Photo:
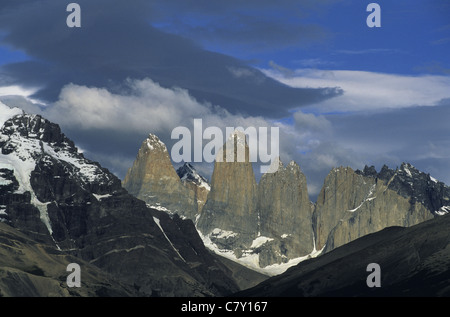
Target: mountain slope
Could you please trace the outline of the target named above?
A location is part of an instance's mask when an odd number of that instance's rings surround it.
[[[396,171],[385,166],[377,173],[373,167],[367,167],[362,171],[341,167],[333,169],[326,178],[316,204],[313,219],[315,229],[317,248],[322,249],[326,252],[360,237],[383,229],[392,226],[408,227],[433,218],[446,213],[446,209],[450,202],[450,188],[444,184],[435,180],[429,175],[419,171],[410,164],[404,163]]]
[[[127,284],[118,282],[114,276],[106,273],[94,265],[88,263],[65,252],[58,251],[49,245],[38,243],[23,233],[3,223],[0,223],[0,297],[53,297],[84,296],[141,296],[135,289]],[[78,263],[82,269],[81,276],[81,287],[68,288],[66,281],[67,277],[70,273],[66,271],[69,263]]]
[[[429,220],[410,227],[390,227],[348,243],[316,258],[305,261],[290,269],[281,275],[271,278],[253,288],[237,293],[236,296],[293,296],[297,297],[336,296],[450,296],[450,290],[450,236],[448,230],[450,226],[450,215],[446,215],[439,218]],[[376,263],[380,265],[381,287],[369,288],[365,281],[371,272],[366,270],[369,263]]]
[[[37,115],[29,115],[12,111],[0,103],[1,112],[12,114],[11,118],[1,117],[5,121],[0,130],[0,221],[24,233],[38,243],[46,244],[58,252],[65,252],[90,263],[115,276],[120,281],[131,286],[141,294],[149,296],[210,296],[227,294],[238,289],[227,268],[214,258],[204,246],[191,220],[183,220],[176,215],[171,217],[166,213],[147,207],[145,203],[131,195],[121,187],[121,181],[97,163],[86,159],[56,125]]]

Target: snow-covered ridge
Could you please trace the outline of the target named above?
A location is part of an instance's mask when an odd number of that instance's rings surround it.
[[[211,189],[210,185],[204,177],[200,175],[192,165],[186,162],[183,166],[177,169],[177,173],[181,180],[182,181],[189,181],[195,183],[198,187],[203,188],[204,188],[208,191],[212,190]]]
[[[40,141],[35,139],[30,139],[22,137],[18,134],[14,133],[8,136],[0,133],[0,141],[1,143],[5,142],[8,146],[9,150],[13,148],[15,150],[10,153],[5,155],[0,152],[0,162],[3,168],[12,170],[19,184],[19,189],[15,192],[22,194],[29,191],[31,195],[31,203],[37,207],[40,212],[40,218],[46,226],[50,234],[52,234],[52,230],[47,211],[47,204],[38,200],[30,183],[31,172],[36,168],[36,160],[41,154],[41,150]],[[4,125],[1,132],[3,132]]]
[[[23,110],[22,110],[18,108],[11,108],[4,104],[5,103],[0,102],[0,127],[2,127],[7,120],[17,115],[19,115],[23,114]]]
[[[82,187],[95,182],[103,184],[109,184],[114,180],[101,169],[99,165],[84,158],[71,141],[64,136],[57,125],[37,115],[27,115],[17,108],[12,109],[0,103],[0,144],[1,148],[0,155],[0,168],[13,171],[14,176],[19,185],[15,193],[20,194],[29,192],[31,196],[31,202],[40,212],[40,218],[47,228],[51,235],[53,232],[46,206],[52,202],[39,200],[31,184],[31,176],[37,165],[48,166],[56,161],[63,162],[63,165],[68,167],[66,171],[70,177],[76,179]],[[0,177],[0,186],[8,185],[8,181]]]

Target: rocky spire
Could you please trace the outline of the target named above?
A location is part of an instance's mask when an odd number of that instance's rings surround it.
[[[182,215],[192,218],[197,214],[197,204],[194,192],[182,185],[180,178],[177,174],[173,166],[166,146],[156,135],[150,134],[147,139],[143,141],[136,158],[132,166],[128,171],[122,183],[124,188],[133,195],[145,201],[148,205],[168,209],[172,212],[177,212]]]
[[[283,245],[278,248],[277,252],[272,252],[272,258],[276,253],[285,259],[280,258],[277,262],[282,262],[292,258],[310,254],[314,248],[311,205],[308,194],[306,178],[300,169],[299,165],[292,160],[285,168],[279,158],[272,164],[278,164],[278,170],[274,173],[267,173],[262,176],[258,186],[258,209],[260,216],[260,235],[275,239],[281,241]],[[259,261],[264,261],[261,257]]]
[[[257,186],[251,162],[249,160],[249,148],[245,138],[245,134],[236,130],[229,138],[217,155],[211,182],[211,190],[198,222],[198,229],[205,235],[210,234],[215,228],[228,232],[233,232],[237,244],[243,244],[250,243],[257,234],[257,217],[256,208]]]

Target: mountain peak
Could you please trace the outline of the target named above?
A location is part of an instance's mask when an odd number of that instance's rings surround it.
[[[1,102],[0,103],[0,129],[6,121],[14,116],[24,114],[23,110],[20,109],[16,107],[12,108]]]
[[[29,140],[34,139],[53,145],[63,147],[72,152],[78,152],[78,149],[76,148],[74,143],[63,134],[60,128],[57,124],[51,122],[39,115],[21,114],[20,115],[16,115],[5,121],[1,129],[1,133],[6,136],[10,136],[14,135],[25,138]]]
[[[205,178],[199,174],[195,168],[191,164],[186,162],[183,166],[179,167],[176,171],[182,182],[191,182],[200,187],[204,187],[205,188],[209,191],[210,190],[210,186]]]
[[[12,268],[12,278],[8,281],[0,280],[2,295],[11,293],[23,296],[34,296],[38,293],[73,295],[61,281],[60,274],[53,275],[55,265],[70,261],[83,264],[83,272],[90,272],[95,276],[115,276],[131,295],[135,293],[144,296],[200,296],[229,293],[237,290],[237,286],[225,267],[215,260],[205,248],[195,230],[193,223],[146,206],[144,202],[134,197],[122,188],[119,179],[95,162],[88,160],[74,150],[73,143],[61,133],[60,127],[37,115],[21,115],[0,105],[1,115],[5,122],[0,130],[0,238],[11,242],[15,247],[0,247],[0,267]],[[189,196],[178,190],[176,186],[184,189],[172,166],[173,179],[162,174],[151,183],[171,195],[171,200],[179,199],[181,203],[188,203]],[[147,150],[142,163],[155,163],[156,171],[162,171],[167,153]],[[120,289],[108,289],[109,280],[91,285],[87,274],[88,290],[92,287],[99,289],[97,296],[117,296]],[[137,173],[146,181],[149,174],[137,168]],[[162,146],[157,139],[153,138],[147,143]],[[29,270],[30,259],[36,274]],[[145,193],[154,196],[154,187],[149,187],[152,191]],[[45,279],[37,279],[33,276],[45,276]],[[188,208],[180,207],[183,212]],[[13,259],[10,254],[18,256]]]
[[[415,176],[415,174],[420,173],[412,164],[403,162],[401,165],[399,170],[407,174],[407,176],[412,177],[413,177],[413,173]]]
[[[145,143],[148,149],[153,150],[160,150],[166,152],[167,152],[167,148],[165,144],[154,134],[149,134],[149,135],[145,141]]]
[[[154,134],[150,134],[143,142],[136,158],[132,166],[128,171],[122,183],[124,187],[131,194],[144,201],[149,205],[156,208],[161,208],[163,207],[172,212],[179,212],[186,216],[187,214],[196,213],[198,208],[194,193],[183,185],[172,164],[169,153],[165,144]]]

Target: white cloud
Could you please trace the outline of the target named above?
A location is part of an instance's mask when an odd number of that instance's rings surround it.
[[[262,70],[267,75],[293,87],[311,88],[328,87],[339,87],[344,90],[344,94],[309,107],[321,112],[344,111],[368,111],[410,107],[419,105],[426,106],[434,106],[441,100],[450,97],[450,76],[436,76],[428,75],[416,76],[398,75],[360,71],[336,70],[297,69],[292,76],[286,77],[275,69]]]
[[[426,171],[433,171],[436,177],[447,182],[449,178],[444,160],[449,155],[445,141],[448,134],[448,109],[447,105],[450,95],[450,76],[433,76],[429,75],[413,76],[342,70],[333,71],[312,69],[299,69],[288,73],[274,68],[269,70],[262,70],[265,74],[293,87],[341,87],[344,91],[343,95],[303,108],[293,115],[294,122],[291,133],[291,139],[296,145],[295,150],[300,153],[290,152],[298,161],[307,175],[309,192],[311,196],[317,195],[324,178],[331,168],[338,166],[349,166],[355,169],[374,164],[379,168],[384,164],[394,168],[404,161],[410,162]]]
[[[225,127],[269,127],[279,126],[280,130],[279,144],[272,144],[279,147],[279,153],[284,163],[294,160],[300,165],[306,174],[311,173],[310,193],[314,195],[321,186],[322,176],[338,163],[351,161],[344,149],[339,149],[328,141],[333,131],[332,125],[324,116],[307,113],[298,112],[293,115],[294,124],[286,124],[282,122],[272,122],[260,117],[246,117],[232,114],[220,107],[200,103],[190,96],[186,90],[174,88],[172,89],[164,88],[149,79],[129,81],[130,92],[123,94],[113,93],[103,88],[69,85],[65,86],[61,92],[59,100],[49,109],[45,111],[44,115],[49,116],[54,121],[73,128],[82,129],[98,129],[120,131],[138,131],[148,133],[156,133],[160,136],[170,136],[171,130],[177,126],[184,126],[192,130],[192,122],[194,118],[202,118],[203,128],[214,126],[222,129],[225,134]],[[198,169],[207,171],[211,168],[200,164],[195,164]],[[103,157],[101,161],[108,162],[110,166],[119,165]],[[321,177],[315,179],[317,172]],[[102,154],[98,154],[99,160]],[[166,144],[171,147],[165,139]]]
[[[261,117],[234,115],[223,108],[206,103],[201,103],[191,96],[187,90],[176,88],[165,88],[149,79],[127,81],[128,89],[124,92],[114,93],[105,88],[92,87],[70,84],[63,87],[58,99],[55,103],[44,108],[32,107],[23,100],[15,98],[10,100],[14,104],[21,103],[22,108],[27,108],[32,113],[38,113],[62,126],[63,130],[68,129],[75,135],[84,130],[88,133],[95,133],[98,137],[100,130],[102,138],[107,137],[110,145],[115,143],[115,136],[132,138],[150,133],[155,133],[165,142],[169,149],[177,140],[171,140],[171,132],[176,127],[187,127],[193,136],[193,120],[202,118],[202,132],[208,127],[218,127],[222,131],[223,142],[227,141],[227,128],[241,128],[255,127],[259,135],[259,128],[268,127],[268,147],[279,147],[280,143],[271,144],[270,128],[277,126],[283,129],[283,124],[269,121]],[[124,165],[119,163],[122,159],[116,160],[108,159],[109,153],[96,152],[96,145],[82,143],[86,150],[93,158],[106,163],[113,170],[124,170]],[[273,154],[263,148],[264,153]],[[204,140],[204,146],[210,140]],[[119,149],[117,155],[122,155]],[[134,159],[135,152],[131,155]]]
[[[191,96],[187,90],[177,88],[167,89],[149,79],[142,80],[129,80],[128,85],[130,89],[127,93],[113,93],[104,88],[90,87],[71,84],[65,86],[60,93],[59,100],[44,110],[42,114],[52,120],[65,126],[88,130],[93,129],[109,129],[117,131],[165,133],[169,135],[173,128],[177,126],[185,126],[191,129],[194,118],[202,118],[204,127],[211,126],[216,126],[220,128],[241,126],[245,128],[249,126],[258,127],[267,127],[272,124],[261,117],[245,117],[229,113],[226,109],[206,103],[201,103]]]
[[[13,85],[9,86],[6,86],[0,87],[0,98],[3,98],[13,96],[20,96],[28,100],[29,102],[37,104],[39,103],[41,104],[43,103],[39,101],[29,97],[32,95],[37,91],[37,89],[27,88],[17,85]]]
[[[71,84],[65,86],[60,93],[59,100],[44,113],[54,120],[68,126],[77,126],[82,129],[112,129],[118,131],[163,131],[168,127],[177,126],[186,119],[186,112],[194,117],[203,115],[211,111],[208,106],[197,103],[185,90],[177,89],[167,89],[150,80],[130,80],[128,83],[131,93],[123,94],[115,94],[104,88],[89,87]]]
[[[299,130],[303,130],[305,132],[310,133],[314,132],[327,133],[332,129],[331,123],[323,116],[318,116],[311,113],[304,113],[298,110],[294,115],[295,124]]]
[[[225,127],[280,127],[279,153],[284,163],[295,160],[308,178],[308,191],[313,201],[322,187],[323,180],[331,168],[342,165],[354,168],[363,168],[365,164],[388,164],[395,168],[395,164],[414,159],[423,161],[423,165],[435,164],[429,157],[442,159],[449,156],[441,139],[447,134],[445,105],[442,100],[449,96],[447,76],[430,76],[412,77],[362,72],[297,70],[293,77],[286,78],[274,73],[273,77],[291,85],[317,87],[340,86],[346,90],[344,95],[310,107],[310,112],[296,111],[288,121],[272,122],[262,117],[234,115],[219,106],[198,102],[185,90],[177,88],[165,88],[149,79],[128,81],[128,91],[114,93],[104,88],[80,86],[71,84],[64,87],[57,102],[44,108],[40,108],[32,104],[26,107],[27,99],[9,99],[11,104],[20,104],[25,110],[30,109],[72,131],[86,130],[89,136],[92,130],[103,130],[102,137],[94,141],[87,138],[81,144],[92,159],[98,160],[117,174],[122,175],[135,156],[137,148],[124,153],[120,142],[115,140],[114,136],[128,137],[133,144],[135,136],[150,133],[159,134],[170,148],[170,133],[177,126],[185,126],[192,131],[193,118],[203,118],[203,128],[215,126],[225,131]],[[418,103],[430,106],[437,104],[440,115],[425,111],[430,107],[406,108]],[[195,164],[198,169],[211,175],[212,164]],[[336,116],[324,114],[329,111],[356,111],[351,114]],[[105,151],[94,142],[109,142],[113,150]],[[382,112],[366,114],[365,110],[385,110],[392,109],[388,115]],[[436,178],[445,181],[449,178],[444,174],[434,174]],[[413,134],[420,126],[420,138]],[[421,143],[411,147],[412,142]]]

